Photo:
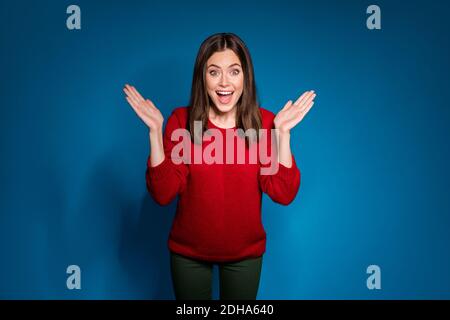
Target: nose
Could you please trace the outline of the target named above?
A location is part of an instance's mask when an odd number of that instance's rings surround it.
[[[219,82],[220,85],[226,87],[226,86],[228,82],[228,81],[227,77],[225,73],[222,73],[222,75]]]

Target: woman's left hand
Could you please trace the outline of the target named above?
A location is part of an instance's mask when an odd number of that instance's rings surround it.
[[[313,90],[303,93],[293,104],[291,99],[286,103],[284,107],[279,111],[274,120],[274,124],[276,129],[277,129],[282,133],[289,133],[291,129],[297,125],[301,121],[311,108],[314,103],[313,99],[314,99],[316,95]]]

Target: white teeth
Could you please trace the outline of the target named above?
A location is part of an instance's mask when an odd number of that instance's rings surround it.
[[[215,91],[219,94],[224,95],[229,95],[233,93],[232,91]]]

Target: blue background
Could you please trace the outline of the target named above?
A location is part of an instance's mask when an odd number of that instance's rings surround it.
[[[292,134],[292,149],[303,176],[298,196],[290,206],[280,206],[264,196],[263,219],[268,239],[258,299],[387,299],[450,298],[450,254],[449,145],[450,125],[449,99],[450,49],[448,14],[450,7],[447,1],[232,1],[84,1],[2,1],[0,5],[1,59],[0,271],[0,299],[173,299],[166,242],[175,210],[175,203],[160,208],[148,195],[145,185],[145,166],[149,150],[148,131],[124,99],[122,88],[126,82],[134,85],[160,108],[167,120],[172,108],[188,104],[194,60],[201,42],[213,32],[235,32],[245,41],[252,55],[261,105],[274,112],[304,91],[313,89],[318,93],[314,107]],[[366,8],[374,2],[381,7],[381,30],[366,29]],[[82,290],[66,289],[66,267],[72,264],[80,265]],[[66,8],[72,3],[81,7],[81,30],[66,29]],[[366,268],[373,263],[381,267],[381,290],[368,290]],[[218,292],[217,272],[214,284],[215,298]]]

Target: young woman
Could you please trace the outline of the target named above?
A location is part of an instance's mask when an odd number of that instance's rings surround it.
[[[164,205],[169,203],[178,195],[177,209],[168,240],[171,259],[171,272],[174,291],[177,299],[211,299],[212,269],[214,264],[218,264],[220,281],[220,299],[256,299],[259,284],[263,253],[266,248],[266,235],[261,218],[261,200],[263,191],[275,202],[286,205],[292,202],[298,191],[300,183],[300,173],[290,149],[290,132],[303,118],[313,105],[314,91],[305,91],[294,103],[290,99],[276,115],[258,105],[252,61],[248,49],[239,37],[231,33],[221,33],[210,36],[201,44],[195,63],[189,107],[175,108],[167,121],[163,136],[163,115],[149,99],[145,99],[133,86],[125,85],[124,91],[128,102],[149,128],[151,151],[147,161],[146,181],[148,190],[157,203]],[[258,153],[257,163],[249,161],[252,150],[261,150],[263,142],[267,144],[268,154],[277,154],[276,160],[277,169],[269,174],[263,174],[262,169],[267,167]],[[178,153],[173,152],[179,142],[175,133],[182,129],[189,133],[188,148]],[[209,155],[222,161],[188,161],[195,158],[194,154]],[[226,142],[222,145],[211,147],[215,140],[222,137]],[[275,135],[267,134],[265,140],[260,134],[263,130],[275,131]],[[223,136],[214,135],[215,139],[204,133],[214,130]],[[242,133],[256,129],[257,135],[242,135]],[[237,148],[238,143],[245,141],[245,150]],[[196,125],[201,128],[200,135],[195,130]],[[245,162],[237,160],[241,156],[245,158]],[[230,141],[235,143],[230,150]]]

